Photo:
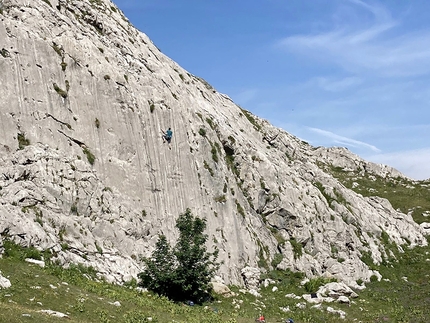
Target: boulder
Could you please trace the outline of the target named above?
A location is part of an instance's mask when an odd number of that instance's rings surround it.
[[[218,282],[211,282],[212,287],[214,292],[225,297],[229,297],[234,295],[232,293],[228,286],[222,283]]]
[[[257,290],[259,289],[260,281],[260,275],[261,273],[259,269],[257,268],[247,266],[241,270],[241,272],[244,282],[245,286],[250,290]]]
[[[6,289],[11,287],[11,283],[9,279],[6,278],[1,275],[1,271],[0,274],[0,289]]]
[[[330,297],[337,300],[339,297],[344,296],[354,298],[358,297],[358,294],[356,293],[349,287],[344,283],[334,282],[332,282],[320,287],[318,290],[317,294],[318,294],[324,297]]]

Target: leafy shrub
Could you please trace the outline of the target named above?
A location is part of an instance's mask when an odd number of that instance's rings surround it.
[[[242,215],[243,218],[245,218],[245,212],[242,206],[238,201],[239,200],[235,200],[237,210],[240,215]]]
[[[206,137],[206,130],[204,128],[200,128],[199,130],[199,134],[204,137]]]
[[[49,0],[41,0],[44,1],[46,3],[51,7],[52,7],[52,5]]]
[[[378,277],[376,275],[372,275],[370,278],[370,282],[374,282],[378,281]]]
[[[4,238],[3,243],[3,249],[4,247],[3,257],[8,258],[16,259],[19,260],[23,260],[27,258],[31,258],[33,259],[40,260],[42,259],[42,255],[40,251],[33,247],[24,248],[10,240]]]
[[[213,120],[209,118],[206,118],[206,122],[208,123],[211,128],[211,129],[215,130],[216,126],[213,122]]]
[[[211,150],[212,158],[214,161],[214,162],[218,163],[219,159],[217,154],[217,150],[215,145],[210,145],[212,146]]]
[[[261,130],[261,126],[259,125],[254,117],[251,112],[250,112],[246,110],[241,108],[241,110],[243,114],[254,127],[257,131]]]
[[[303,254],[303,249],[302,244],[298,242],[295,238],[291,238],[290,241],[290,243],[293,249],[294,257],[296,259],[300,258]]]
[[[169,245],[164,235],[159,235],[155,249],[150,258],[144,258],[145,270],[138,275],[141,280],[140,285],[160,295],[165,296],[173,300],[179,301],[192,300],[198,303],[202,302],[210,296],[211,288],[210,282],[219,266],[216,260],[218,256],[218,251],[216,250],[212,253],[207,252],[205,244],[209,236],[203,233],[206,227],[206,220],[194,217],[189,208],[184,213],[180,215],[176,222],[176,226],[179,230],[179,238],[174,248]]]
[[[88,162],[92,165],[94,165],[96,157],[95,159],[95,157],[87,147],[84,147],[83,150],[83,152],[87,157]]]
[[[62,89],[55,83],[53,83],[54,90],[63,98],[67,98],[68,94],[67,91],[66,91]]]
[[[9,51],[3,48],[2,48],[0,52],[0,55],[4,57],[4,58],[9,57],[10,57],[10,55]],[[0,9],[0,13],[2,13],[1,8]]]
[[[204,168],[207,169],[212,177],[214,176],[214,172],[213,170],[206,161],[205,159],[204,164]]]
[[[218,195],[220,196],[216,196],[214,199],[215,201],[219,203],[223,203],[226,202],[226,196],[224,195]]]
[[[308,280],[304,285],[305,290],[309,293],[316,293],[320,287],[328,283],[338,281],[334,278],[330,278],[319,277]]]
[[[281,263],[283,259],[283,255],[280,253],[279,253],[275,255],[271,263],[272,267],[275,268]]]
[[[17,135],[18,145],[20,150],[25,149],[23,148],[29,145],[30,145],[30,141],[27,139],[23,133],[18,133]]]

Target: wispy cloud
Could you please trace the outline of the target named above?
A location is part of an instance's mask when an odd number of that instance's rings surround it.
[[[368,71],[377,72],[381,76],[397,76],[420,75],[430,73],[430,46],[430,32],[410,33],[395,36],[396,28],[401,24],[392,18],[390,12],[380,5],[370,5],[360,0],[348,0],[354,6],[357,16],[364,9],[373,16],[372,24],[364,23],[359,26],[346,23],[329,32],[309,35],[296,35],[285,38],[279,41],[278,45],[289,51],[303,53],[340,65],[346,70],[355,72],[360,71]]]
[[[235,101],[239,102],[240,104],[245,105],[255,99],[258,93],[258,90],[254,89],[248,89],[240,91],[234,95]]]
[[[392,166],[403,173],[409,177],[419,180],[430,179],[430,148],[416,150],[402,151],[385,154],[380,154],[365,156],[365,159],[376,163],[380,163]]]
[[[347,77],[338,79],[323,77],[316,77],[311,80],[311,84],[315,84],[322,89],[329,92],[338,92],[343,91],[352,87],[354,87],[362,83],[364,81],[363,80],[357,77]]]
[[[311,131],[318,134],[323,136],[331,140],[332,144],[337,145],[343,145],[351,147],[360,147],[364,148],[369,149],[374,152],[381,152],[379,151],[381,150],[374,146],[364,142],[338,135],[329,131],[324,130],[316,128],[307,128]]]

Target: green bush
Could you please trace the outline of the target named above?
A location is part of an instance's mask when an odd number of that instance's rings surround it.
[[[40,251],[33,247],[24,248],[17,244],[12,241],[11,241],[7,239],[3,240],[3,245],[2,247],[4,248],[3,257],[8,258],[19,260],[23,260],[27,258],[31,258],[33,259],[40,260],[42,259],[42,255]]]
[[[63,98],[67,98],[68,94],[67,91],[66,91],[62,89],[55,83],[53,83],[54,90]]]
[[[243,114],[254,127],[256,130],[260,131],[261,129],[261,125],[258,124],[252,113],[244,109],[240,108]]]
[[[243,218],[245,218],[245,211],[242,206],[239,202],[238,200],[235,200],[237,210],[240,215],[242,215]]]
[[[216,196],[214,199],[215,201],[219,203],[223,203],[226,202],[226,196],[224,195],[218,195],[220,196]]]
[[[212,177],[214,176],[214,172],[213,170],[206,161],[205,159],[204,162],[204,168],[207,169]]]
[[[27,139],[23,133],[18,133],[17,135],[18,145],[20,150],[25,149],[23,148],[29,145],[30,145],[30,141]]]
[[[279,253],[275,255],[271,263],[272,267],[275,268],[281,263],[283,259],[283,255],[280,253]]]
[[[46,3],[51,7],[52,7],[52,5],[49,0],[41,0],[44,1]]]
[[[220,265],[216,261],[218,254],[217,249],[212,253],[207,252],[205,244],[209,236],[203,233],[206,227],[206,220],[194,217],[189,208],[184,213],[180,215],[176,222],[176,226],[179,230],[179,238],[174,248],[169,245],[164,235],[159,235],[155,250],[150,258],[144,258],[145,270],[138,275],[141,280],[140,285],[160,295],[165,296],[173,300],[180,301],[192,300],[200,304],[209,297],[211,292],[211,287],[210,282]]]
[[[309,279],[304,285],[305,290],[309,293],[316,293],[320,287],[328,283],[332,282],[336,282],[337,280],[333,278],[316,277],[318,278]]]
[[[204,137],[206,137],[206,130],[204,128],[200,128],[199,130],[199,134]]]
[[[95,157],[87,147],[84,147],[83,150],[83,152],[87,157],[88,162],[92,165],[94,165],[96,157],[95,159]]]
[[[290,241],[290,243],[293,249],[294,257],[296,259],[300,258],[303,254],[303,249],[302,244],[298,242],[295,238],[291,238]]]

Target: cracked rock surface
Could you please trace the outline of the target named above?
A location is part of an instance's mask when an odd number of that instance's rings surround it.
[[[381,261],[385,251],[379,238],[384,231],[395,244],[425,245],[424,229],[413,222],[411,216],[397,212],[387,201],[377,197],[365,198],[346,188],[317,165],[322,163],[384,177],[404,176],[391,167],[369,163],[343,148],[316,148],[240,108],[227,96],[218,92],[202,79],[189,73],[158,50],[146,35],[135,28],[110,0],[52,0],[48,1],[0,0],[0,67],[1,75],[0,98],[0,234],[22,244],[51,250],[62,264],[79,263],[92,266],[110,281],[120,282],[134,278],[141,269],[140,257],[151,254],[158,234],[163,232],[172,243],[177,237],[176,218],[189,207],[194,215],[207,218],[208,249],[219,248],[222,265],[218,274],[224,282],[244,285],[241,270],[246,267],[256,268],[263,262],[269,267],[276,255],[283,255],[278,268],[304,271],[308,277],[331,275],[353,287],[357,279],[367,281],[373,273],[360,259],[364,252],[370,253],[375,262]],[[174,131],[170,149],[162,140],[161,133],[169,127]]]

